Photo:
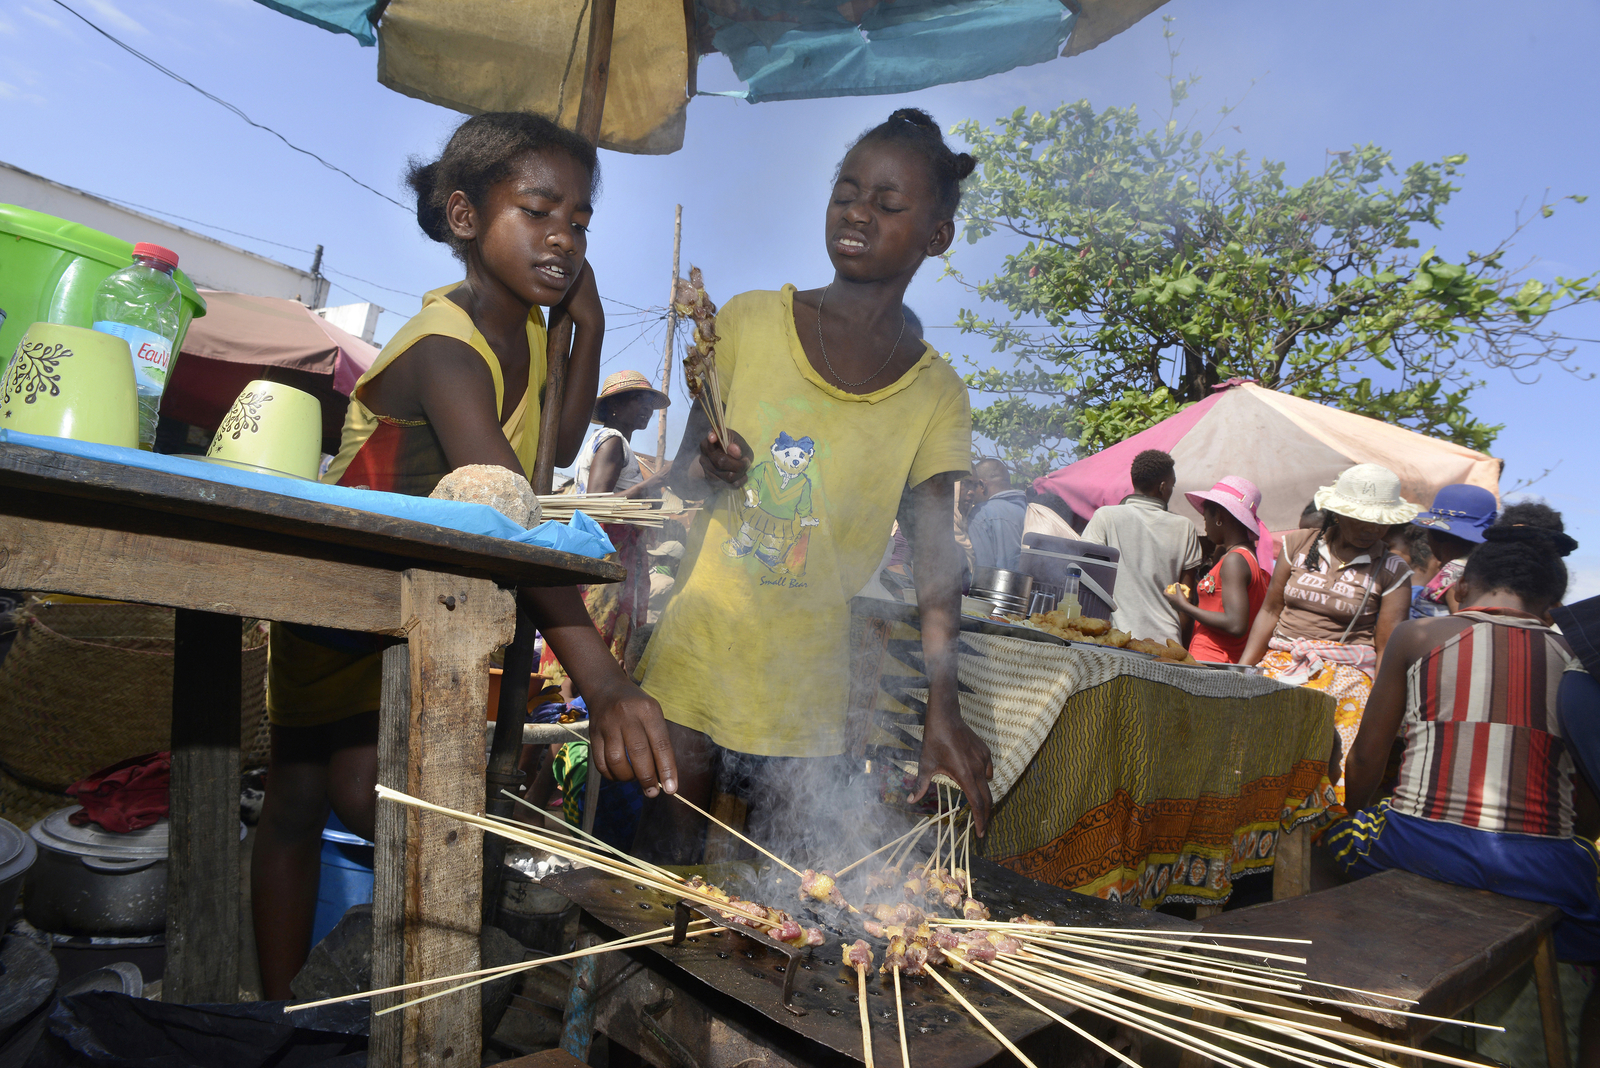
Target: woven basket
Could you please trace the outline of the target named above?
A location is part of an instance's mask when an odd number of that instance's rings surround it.
[[[39,814],[71,802],[64,792],[68,785],[96,771],[130,757],[169,748],[173,668],[173,610],[139,605],[33,603],[17,611],[19,632],[13,648],[0,666],[0,814],[20,823],[12,814],[39,809]],[[242,632],[241,763],[245,768],[265,762],[269,738],[265,715],[266,633],[255,620],[246,620]]]

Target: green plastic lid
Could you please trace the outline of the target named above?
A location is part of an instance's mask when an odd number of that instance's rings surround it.
[[[8,234],[101,262],[113,268],[120,268],[133,262],[133,244],[84,225],[12,204],[0,203],[0,234]],[[206,303],[182,270],[175,270],[173,276],[184,298],[194,306],[193,317],[200,317],[206,314]]]

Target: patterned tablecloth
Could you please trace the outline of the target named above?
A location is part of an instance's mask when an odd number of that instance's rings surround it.
[[[1325,694],[1232,672],[1184,667],[1082,645],[1067,647],[964,631],[960,671],[963,716],[994,752],[996,809],[981,852],[1023,875],[1075,891],[1152,907],[1165,902],[1222,903],[1240,875],[1271,869],[1279,834],[1321,816],[1332,800],[1325,764],[1333,743],[1333,703]],[[869,756],[906,762],[920,739],[926,689],[915,622],[891,621],[867,747]]]

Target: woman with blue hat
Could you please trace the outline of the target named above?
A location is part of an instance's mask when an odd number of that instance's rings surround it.
[[[1485,540],[1484,532],[1494,523],[1498,513],[1498,503],[1493,493],[1481,487],[1464,484],[1453,484],[1440,488],[1430,508],[1418,514],[1411,523],[1426,530],[1429,549],[1442,566],[1426,585],[1417,587],[1410,614],[1413,619],[1447,615],[1459,608],[1453,591],[1463,572],[1467,558],[1475,548]]]

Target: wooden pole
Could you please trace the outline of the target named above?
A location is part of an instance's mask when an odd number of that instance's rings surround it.
[[[677,279],[680,272],[680,262],[682,219],[682,204],[676,205],[672,265],[672,275],[669,285],[669,298],[667,304],[667,331],[664,346],[664,358],[660,389],[670,397],[670,380],[673,361],[676,318],[674,299]],[[663,469],[666,463],[667,431],[667,415],[664,407],[659,414],[657,459],[658,470]]]
[[[541,406],[541,429],[532,482],[536,493],[551,493],[553,486],[553,475],[573,327],[570,318],[552,312],[547,353],[547,375]],[[616,4],[616,0],[593,0],[590,9],[588,41],[576,132],[592,143],[598,144],[609,76]]]

